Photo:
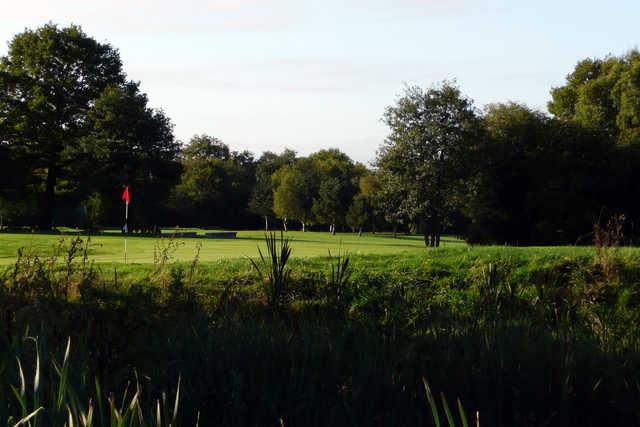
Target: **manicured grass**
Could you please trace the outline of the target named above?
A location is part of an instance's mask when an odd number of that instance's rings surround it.
[[[327,255],[329,250],[333,253],[348,252],[354,255],[379,254],[423,254],[426,250],[421,236],[399,236],[395,239],[389,234],[363,234],[360,238],[357,234],[339,233],[335,236],[325,232],[303,232],[293,231],[285,234],[292,240],[294,248],[293,257],[314,257]],[[201,244],[200,261],[205,262],[256,255],[258,246],[263,244],[264,231],[239,231],[237,239],[218,239],[188,238],[174,239],[178,246],[172,253],[175,261],[191,261],[196,253],[197,245]],[[20,248],[28,248],[43,256],[50,255],[63,238],[67,242],[74,237],[69,235],[21,234],[1,233],[0,238],[0,266],[13,263]],[[91,259],[101,263],[110,262],[119,263],[124,262],[124,236],[115,233],[112,237],[104,235],[91,237],[90,255]],[[167,244],[169,240],[146,237],[127,237],[128,261],[132,263],[152,263],[154,259],[154,248]],[[443,247],[464,247],[465,243],[452,237],[447,237],[442,240]],[[191,231],[203,232],[193,228]]]
[[[293,248],[293,258],[325,258],[330,250],[332,254],[348,252],[352,257],[360,258],[362,263],[367,264],[373,269],[380,269],[390,262],[414,260],[419,263],[427,259],[436,262],[446,259],[448,264],[457,259],[464,264],[464,259],[469,257],[536,260],[536,258],[557,257],[591,256],[595,253],[593,247],[583,246],[516,247],[508,246],[469,246],[462,240],[449,236],[443,238],[441,248],[435,250],[425,248],[422,236],[390,235],[385,233],[364,233],[361,237],[351,233],[339,233],[334,236],[326,232],[308,232],[290,231],[284,235],[291,239]],[[154,260],[154,250],[165,247],[171,240],[178,245],[171,252],[171,261],[188,262],[193,260],[197,250],[197,246],[201,244],[199,260],[203,264],[257,256],[257,247],[264,247],[264,231],[239,231],[237,239],[180,238],[127,237],[128,253],[128,264],[152,264]],[[0,266],[14,263],[19,249],[24,248],[41,256],[50,256],[57,245],[69,243],[74,235],[27,234],[0,233]],[[113,263],[120,264],[124,262],[124,236],[114,232],[106,235],[91,236],[89,253],[90,259],[98,263]],[[618,248],[619,253],[625,255],[640,256],[640,248]],[[196,232],[200,235],[210,230],[194,229],[179,230]],[[174,229],[163,229],[163,233],[169,233]]]

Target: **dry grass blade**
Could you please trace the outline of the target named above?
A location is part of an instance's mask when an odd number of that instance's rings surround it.
[[[24,398],[26,391],[26,386],[24,374],[20,360],[18,357],[16,357],[18,368],[20,383],[20,396]]]
[[[180,397],[180,393],[181,377],[179,377],[177,387],[175,399],[174,403],[174,407],[172,416],[172,420],[170,424],[171,426],[175,426],[178,412],[179,403]]]
[[[27,416],[18,421],[17,423],[12,426],[14,427],[18,427],[22,425],[27,425],[32,418],[36,417],[38,413],[44,410],[44,407],[40,407]]]

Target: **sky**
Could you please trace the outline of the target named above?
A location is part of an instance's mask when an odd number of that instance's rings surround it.
[[[479,109],[492,102],[518,101],[545,111],[551,87],[560,85],[579,59],[622,54],[640,44],[637,18],[640,14],[639,0],[527,0],[317,0],[35,0],[0,0],[0,55],[6,54],[6,45],[16,33],[51,22],[64,26],[72,23],[80,25],[89,36],[118,48],[128,77],[141,83],[142,90],[147,93],[152,107],[163,109],[174,123],[176,137],[185,143],[195,134],[207,134],[220,138],[234,150],[249,150],[258,155],[266,150],[279,152],[286,147],[305,155],[323,148],[338,148],[360,162],[371,162],[388,131],[381,119],[386,106],[393,104],[407,84],[427,88],[444,79],[454,79]]]

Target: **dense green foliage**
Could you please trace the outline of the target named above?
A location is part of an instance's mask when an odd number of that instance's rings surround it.
[[[155,403],[163,391],[174,397],[180,377],[179,425],[193,425],[199,413],[201,425],[274,425],[281,421],[286,425],[351,425],[355,423],[382,425],[430,425],[431,418],[421,378],[453,402],[459,397],[470,421],[479,411],[481,425],[504,426],[638,425],[640,358],[638,335],[640,258],[636,250],[607,247],[558,249],[476,248],[440,249],[418,256],[326,257],[287,265],[278,242],[274,240],[275,258],[266,252],[262,277],[246,260],[223,265],[173,264],[161,253],[154,264],[134,270],[99,271],[83,255],[84,242],[74,240],[66,252],[65,263],[56,267],[25,253],[15,266],[6,270],[0,290],[1,342],[0,353],[0,419],[19,419],[23,410],[10,385],[20,392],[20,377],[15,355],[19,356],[26,383],[27,414],[41,405],[40,423],[67,413],[56,402],[93,402],[97,420],[99,404],[109,413],[107,396],[113,394],[117,403],[128,401],[122,395],[127,383],[140,384],[140,401],[147,421],[155,418]],[[72,343],[66,373],[70,391],[58,396],[60,375],[51,363],[61,366],[69,335]],[[41,370],[37,393],[33,392],[36,355],[34,343],[24,336],[37,336]],[[274,300],[270,290],[276,282],[280,285]],[[173,397],[161,405],[171,411]],[[102,391],[96,392],[96,377]]]
[[[247,221],[246,210],[250,195],[250,191],[255,175],[253,154],[246,152],[231,152],[228,146],[215,138],[203,135],[194,137],[182,150],[182,160],[183,172],[179,183],[173,190],[173,206],[181,223],[200,225],[209,225],[211,213],[215,211],[218,225],[238,225]]]
[[[480,141],[481,136],[479,122],[471,101],[463,96],[458,88],[445,81],[441,86],[424,92],[418,87],[407,87],[404,96],[397,100],[396,105],[386,109],[385,120],[391,132],[379,154],[377,162],[380,167],[397,178],[399,182],[391,185],[401,187],[406,194],[398,206],[401,215],[419,227],[424,235],[427,246],[439,246],[440,236],[461,206],[461,197],[465,190],[464,184],[473,151],[472,146]]]
[[[454,82],[445,81],[426,89],[409,86],[385,112],[383,119],[390,133],[380,148],[373,170],[351,159],[337,148],[325,149],[302,158],[289,149],[279,154],[265,151],[260,157],[246,151],[235,151],[214,136],[200,135],[183,144],[174,139],[172,122],[162,111],[149,108],[147,97],[125,74],[116,48],[88,37],[77,25],[64,28],[50,24],[18,34],[10,41],[8,54],[0,60],[0,226],[49,228],[62,225],[93,229],[124,224],[120,193],[124,185],[131,187],[130,230],[150,231],[162,226],[205,226],[249,228],[353,231],[399,230],[423,235],[427,246],[438,246],[441,233],[456,234],[473,243],[544,244],[588,243],[594,224],[623,213],[628,220],[627,236],[634,240],[639,231],[632,226],[640,216],[638,181],[640,168],[640,78],[640,55],[634,50],[622,56],[580,61],[562,86],[551,89],[550,116],[515,103],[493,104],[480,111]]]
[[[110,202],[117,200],[120,186],[127,183],[139,189],[144,198],[137,216],[149,216],[163,200],[161,188],[172,184],[171,175],[175,176],[177,169],[172,163],[178,150],[169,120],[160,112],[147,108],[147,97],[139,92],[137,83],[127,82],[117,50],[109,45],[96,42],[75,26],[61,29],[50,23],[38,29],[19,34],[10,42],[8,55],[0,59],[0,137],[8,167],[0,189],[1,201],[9,200],[10,209],[3,209],[5,215],[16,216],[24,222],[48,228],[55,224],[56,209],[60,218],[72,216],[73,212],[65,212],[63,208],[77,206],[74,202],[83,202],[97,191]]]
[[[476,172],[470,180],[473,197],[468,198],[465,215],[470,221],[466,237],[471,241],[520,244],[550,244],[563,242],[586,243],[593,239],[589,232],[593,224],[617,212],[625,213],[631,220],[638,215],[637,192],[633,185],[636,172],[633,166],[639,159],[633,150],[615,145],[613,141],[593,131],[572,123],[550,118],[517,104],[490,105],[483,116],[487,133],[485,143],[478,148]],[[638,231],[628,229],[630,235]]]
[[[549,111],[559,118],[574,121],[585,127],[603,132],[615,138],[620,145],[638,144],[640,136],[640,105],[638,101],[640,94],[640,54],[636,49],[620,57],[609,56],[603,59],[586,59],[578,63],[573,72],[568,75],[566,85],[555,88],[551,92],[552,100],[549,104]]]
[[[256,168],[256,178],[249,203],[249,209],[252,212],[265,218],[265,231],[269,231],[269,218],[275,217],[274,210],[273,180],[272,177],[277,170],[286,165],[292,165],[296,158],[296,153],[290,150],[284,150],[283,154],[278,155],[271,152],[265,152],[258,160]]]

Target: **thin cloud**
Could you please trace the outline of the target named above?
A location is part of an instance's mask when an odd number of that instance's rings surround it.
[[[205,71],[191,71],[187,70],[179,71],[168,71],[148,70],[150,71],[140,73],[145,75],[145,81],[150,82],[156,82],[167,86],[184,87],[193,87],[201,89],[227,89],[248,91],[283,92],[342,92],[353,89],[347,85],[340,85],[333,82],[309,81],[300,80],[291,82],[274,81],[270,79],[260,80],[251,80],[247,78],[228,79],[220,78],[209,74]]]
[[[157,33],[161,32],[184,33],[212,33],[243,31],[257,32],[282,30],[296,22],[291,13],[295,8],[289,0],[271,0],[268,7],[256,0],[194,0],[178,2],[171,0],[113,0],[106,2],[90,2],[75,0],[52,1],[48,0],[24,0],[4,9],[0,17],[0,23],[13,24],[20,21],[28,25],[40,25],[49,21],[65,25],[71,23],[112,31],[132,33]]]
[[[425,79],[438,80],[445,74],[445,70],[437,70],[420,62],[389,63],[373,61],[350,61],[335,59],[320,59],[282,58],[272,60],[230,64],[219,64],[195,69],[186,67],[158,69],[154,68],[139,68],[133,73],[144,80],[177,87],[193,87],[215,89],[230,89],[275,92],[364,92],[383,87],[395,88],[401,80],[421,81]]]

